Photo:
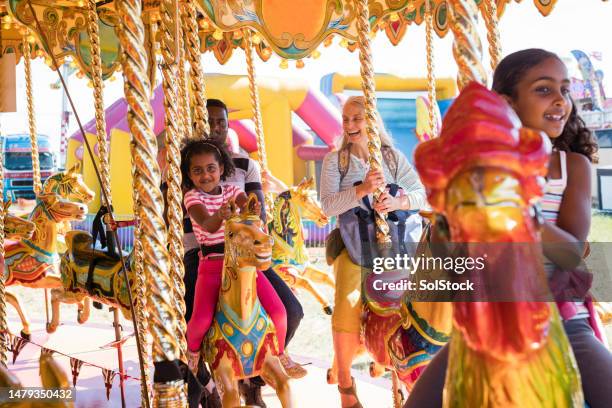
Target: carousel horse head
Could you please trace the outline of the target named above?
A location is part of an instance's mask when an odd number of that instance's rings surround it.
[[[313,177],[305,178],[296,186],[291,187],[288,191],[292,202],[297,205],[305,219],[315,222],[319,227],[323,227],[329,222],[329,218],[324,213],[320,203],[317,198]]]
[[[0,210],[4,212],[4,229],[5,237],[9,239],[19,239],[21,238],[30,239],[35,229],[35,224],[20,217],[15,216],[8,213],[8,211],[11,205],[11,201],[6,201]]]
[[[231,200],[230,205],[232,212],[232,216],[226,221],[225,230],[225,264],[237,268],[253,267],[257,270],[266,270],[271,266],[272,238],[263,231],[263,223],[256,209],[257,201],[257,197],[251,193],[246,206],[246,211],[238,214],[236,204]]]
[[[42,207],[43,211],[48,217],[49,219],[58,223],[65,221],[81,221],[85,219],[88,210],[86,205],[81,203],[73,202],[62,199],[54,194],[42,194],[37,197],[39,201],[39,206]]]
[[[537,290],[546,286],[538,245],[529,244],[539,242],[539,225],[533,205],[542,195],[551,147],[550,141],[540,132],[522,127],[520,120],[511,108],[501,97],[478,84],[473,83],[464,89],[445,117],[440,137],[420,145],[415,152],[415,164],[427,189],[429,202],[435,211],[444,215],[448,223],[451,241],[465,243],[470,257],[487,257],[486,267],[475,278],[486,287],[500,287],[498,283],[507,282],[509,287],[503,291],[510,301],[524,300]],[[455,305],[455,323],[475,345],[503,358],[514,358],[516,353],[526,352],[545,340],[548,326],[549,313],[544,312],[546,306],[524,302],[503,304],[473,302]],[[487,329],[492,329],[500,317],[522,328],[523,336],[509,335],[507,342],[497,342]],[[487,289],[480,288],[477,296],[485,298]],[[469,318],[477,309],[481,310],[478,319]],[[541,308],[543,313],[534,313]]]
[[[544,177],[547,173],[551,142],[540,132],[523,128],[517,115],[501,97],[478,84],[472,83],[463,90],[446,115],[440,137],[422,144],[415,150],[415,165],[427,190],[429,202],[434,211],[444,216],[448,224],[451,242],[461,243],[468,257],[484,257],[484,268],[471,274],[476,290],[468,299],[454,303],[454,332],[451,343],[445,398],[445,403],[465,398],[474,406],[496,405],[513,406],[533,405],[534,399],[548,392],[570,398],[574,389],[572,364],[567,364],[566,354],[571,354],[554,308],[542,300],[549,290],[542,264],[538,216],[534,206],[543,195]],[[511,382],[518,395],[508,395],[506,387]],[[550,394],[550,401],[558,401]]]
[[[81,166],[79,161],[73,166],[63,172],[57,173],[49,177],[45,182],[42,189],[42,194],[56,194],[65,199],[85,203],[91,202],[95,196],[95,194],[85,183],[80,172]]]

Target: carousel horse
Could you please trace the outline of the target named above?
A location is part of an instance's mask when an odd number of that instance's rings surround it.
[[[272,238],[263,231],[263,224],[256,209],[257,197],[251,194],[244,213],[238,214],[234,202],[229,202],[233,214],[225,223],[225,254],[222,275],[222,283],[213,323],[204,340],[202,349],[206,360],[210,363],[214,377],[222,398],[223,408],[236,407],[241,405],[238,385],[238,380],[260,375],[268,384],[274,388],[283,407],[293,407],[290,389],[287,376],[278,358],[278,342],[274,325],[260,303],[256,293],[256,285],[257,271],[269,268],[271,262],[272,246]]]
[[[42,194],[55,194],[64,199],[83,203],[87,204],[93,200],[95,196],[95,194],[85,183],[80,172],[80,162],[77,162],[74,166],[64,172],[60,172],[53,175],[46,179],[42,187]]]
[[[35,224],[20,217],[15,216],[8,213],[11,203],[10,201],[6,201],[0,210],[4,212],[4,233],[6,238],[10,240],[26,239],[30,239],[35,229]],[[30,338],[29,322],[25,313],[20,306],[19,300],[14,294],[7,291],[5,294],[5,300],[15,308],[21,321],[22,325],[21,336],[26,339]]]
[[[273,219],[269,226],[274,242],[272,256],[272,269],[293,289],[298,288],[309,291],[323,307],[325,313],[331,316],[332,310],[331,304],[314,284],[314,282],[324,284],[331,288],[335,287],[334,279],[330,274],[316,267],[310,263],[305,242],[302,224],[302,215],[305,219],[314,221],[320,228],[328,223],[328,218],[323,212],[314,190],[314,181],[312,177],[304,180],[296,186],[278,195],[274,202]]]
[[[50,288],[61,287],[58,268],[57,239],[59,225],[66,221],[84,220],[88,208],[84,204],[67,201],[60,198],[54,194],[42,194],[37,197],[37,203],[29,217],[29,221],[34,223],[36,228],[31,238],[18,241],[6,241],[5,246],[5,260],[3,273],[6,286],[17,285],[35,288]],[[15,296],[12,302],[20,315],[23,316],[22,308]]]
[[[474,259],[487,257],[482,269],[460,275],[450,272],[457,281],[469,278],[475,282],[475,292],[455,294],[453,306],[453,324],[443,400],[444,407],[498,406],[511,407],[568,407],[585,406],[576,362],[554,303],[543,301],[551,298],[545,273],[542,265],[538,214],[533,205],[541,198],[551,147],[549,140],[542,133],[521,127],[521,121],[503,99],[479,84],[473,83],[465,88],[448,111],[440,138],[418,145],[415,154],[415,165],[428,192],[428,198],[433,210],[446,218],[449,228],[449,241],[458,243],[465,255]]]
[[[369,372],[372,377],[378,377],[388,370],[393,371],[409,393],[419,377],[440,348],[448,342],[452,326],[452,304],[448,302],[434,301],[435,302],[415,301],[409,297],[398,297],[394,299],[378,299],[366,297],[363,308],[362,325],[362,348],[358,351],[357,356],[367,353],[373,360],[369,367]],[[429,220],[424,228],[415,253],[426,257],[431,256],[430,247],[430,237],[433,220]],[[332,384],[337,383],[337,362],[334,358],[332,367],[327,371],[327,383]],[[416,277],[435,275],[435,271],[423,268],[416,272]],[[426,219],[430,219],[429,214],[421,213]]]
[[[84,182],[80,170],[80,162],[64,172],[59,172],[49,177],[42,186],[41,196],[59,196],[60,199],[68,200],[86,204],[93,200],[94,194]],[[53,232],[55,243],[51,246],[54,250],[50,255],[43,250],[39,252],[37,257],[33,258],[28,258],[32,268],[38,262],[37,268],[55,267],[56,265],[48,262],[54,259],[61,248],[61,244],[58,239],[58,234],[63,234],[70,229],[70,221],[75,219],[68,218],[57,222],[55,232]],[[25,338],[29,338],[29,323],[18,296],[7,291],[7,300],[16,310],[19,316],[23,326],[21,334]],[[88,304],[79,304],[79,315],[89,308]],[[38,207],[36,206],[30,216],[30,220]],[[47,232],[40,232],[44,235]]]
[[[82,324],[88,320],[90,299],[120,309],[126,319],[131,319],[130,306],[127,282],[121,270],[122,266],[119,256],[111,255],[104,251],[93,249],[93,237],[87,232],[73,230],[66,234],[67,251],[61,256],[60,272],[62,286],[51,290],[52,319],[47,328],[47,332],[53,332],[57,329],[60,319],[60,303],[77,303],[85,306],[78,315],[78,323]],[[130,282],[133,286],[134,278],[131,269],[132,252],[125,261]]]

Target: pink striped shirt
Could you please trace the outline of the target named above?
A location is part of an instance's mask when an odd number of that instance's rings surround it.
[[[220,207],[231,199],[236,197],[243,191],[235,185],[221,185],[221,194],[217,195],[212,195],[204,192],[198,189],[190,189],[184,196],[184,204],[187,211],[195,205],[203,205],[209,214],[213,214],[218,211]],[[217,244],[224,243],[224,231],[225,221],[221,226],[217,231],[210,233],[200,226],[194,219],[190,217],[193,225],[193,230],[197,240],[200,245],[211,246]]]

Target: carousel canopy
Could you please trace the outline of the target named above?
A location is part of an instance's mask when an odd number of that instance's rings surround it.
[[[355,0],[312,0],[306,1],[274,0],[193,0],[197,8],[201,52],[212,51],[220,63],[228,61],[234,49],[245,46],[242,29],[247,27],[256,32],[254,39],[255,49],[262,60],[268,60],[273,52],[285,59],[300,59],[317,55],[317,48],[323,43],[329,45],[334,35],[341,36],[348,49],[352,51],[357,47],[357,6]],[[50,66],[49,51],[60,60],[70,55],[87,74],[91,61],[89,38],[87,34],[86,0],[0,0],[0,12],[2,31],[0,46],[2,52],[15,52],[19,61],[21,53],[21,45],[24,39],[35,45],[35,56],[46,57]],[[370,25],[373,33],[384,32],[392,44],[396,45],[400,42],[410,25],[423,23],[426,10],[425,0],[369,0]],[[97,0],[103,76],[107,79],[119,66],[119,42],[116,31],[121,23],[116,7],[117,0]],[[143,16],[148,38],[159,36],[157,26],[160,19],[160,1],[143,0]],[[435,32],[443,37],[448,31],[449,9],[451,0],[431,0]],[[557,0],[533,0],[534,4],[544,16],[550,13]],[[30,1],[49,43],[50,50],[44,50],[39,31],[31,12]],[[506,7],[513,0],[497,0],[498,16],[502,15]],[[485,16],[485,0],[474,0]],[[185,2],[177,0],[179,6]]]

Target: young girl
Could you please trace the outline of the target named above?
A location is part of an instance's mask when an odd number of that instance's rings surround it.
[[[517,113],[524,126],[542,131],[551,139],[554,149],[550,160],[546,193],[542,201],[545,222],[542,229],[544,255],[561,269],[574,267],[575,259],[583,256],[591,220],[591,163],[596,159],[597,145],[592,135],[578,115],[570,96],[570,82],[566,67],[557,55],[540,49],[527,49],[509,55],[500,62],[494,74],[493,90],[503,96]],[[592,323],[595,317],[589,303],[579,302],[558,302],[566,333],[578,364],[585,398],[590,407],[608,407],[612,402],[612,388],[608,385],[612,378],[612,355],[596,337]],[[445,346],[432,361],[416,384],[405,407],[441,406],[448,350]],[[547,262],[547,271],[554,273],[555,266]]]
[[[187,191],[184,196],[184,203],[193,225],[194,232],[201,249],[192,316],[187,325],[187,340],[189,352],[189,365],[192,370],[196,371],[200,348],[204,337],[211,325],[218,298],[221,283],[224,249],[224,223],[231,215],[228,202],[233,198],[238,207],[243,208],[247,201],[246,194],[234,185],[221,185],[220,182],[233,173],[234,167],[230,155],[220,143],[210,140],[193,140],[186,144],[181,153],[181,167],[184,187]],[[281,354],[284,352],[284,343],[286,332],[286,311],[280,299],[264,275],[258,272],[257,279],[257,293],[261,303],[275,325]]]

